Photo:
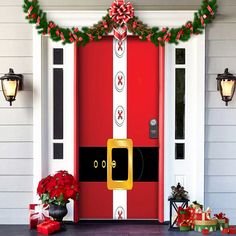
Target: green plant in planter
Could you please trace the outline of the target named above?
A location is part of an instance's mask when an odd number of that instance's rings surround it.
[[[172,189],[171,196],[170,195],[169,199],[182,200],[187,199],[185,200],[189,199],[188,193],[184,188],[184,187],[179,184],[181,183],[178,183],[177,186],[171,186],[171,191]]]

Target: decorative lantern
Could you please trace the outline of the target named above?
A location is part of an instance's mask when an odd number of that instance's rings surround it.
[[[217,88],[219,92],[219,89],[222,97],[222,100],[226,102],[226,106],[228,106],[228,102],[232,100],[235,90],[236,81],[236,77],[232,74],[228,72],[228,68],[226,68],[224,74],[218,74],[217,78]]]
[[[18,90],[22,90],[23,76],[24,75],[19,74],[15,74],[13,69],[9,69],[9,73],[4,75],[4,76],[0,78],[1,80],[2,89],[4,96],[6,100],[6,101],[10,102],[10,106],[12,106],[12,102],[16,100],[16,97]]]

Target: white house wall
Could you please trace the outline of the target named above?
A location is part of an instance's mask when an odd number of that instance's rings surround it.
[[[0,224],[28,223],[28,203],[32,201],[33,170],[32,161],[33,157],[32,150],[33,145],[32,122],[33,111],[32,102],[33,95],[32,90],[33,79],[32,74],[33,69],[32,64],[33,60],[32,43],[32,28],[25,20],[22,11],[23,0],[0,0],[0,76],[7,72],[10,67],[14,68],[16,73],[23,73],[25,78],[24,90],[18,94],[17,100],[11,109],[1,93],[0,97],[0,218]],[[236,178],[236,96],[226,109],[220,98],[219,92],[216,91],[216,75],[223,72],[225,68],[229,66],[230,72],[236,73],[236,0],[218,0],[220,7],[218,16],[214,23],[208,27],[206,34],[206,53],[207,57],[206,74],[206,147],[205,159],[206,163],[205,178],[205,202],[216,211],[224,211],[229,215],[232,223],[236,224],[236,204],[234,200],[236,196],[236,189],[234,185]],[[40,0],[40,4],[46,9],[60,10],[93,9],[103,10],[109,7],[111,0],[96,1],[92,0],[49,0]],[[193,10],[198,8],[201,0],[133,0],[136,9],[159,10]]]

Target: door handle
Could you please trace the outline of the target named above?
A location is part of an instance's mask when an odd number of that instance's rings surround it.
[[[149,137],[152,139],[157,139],[158,137],[158,127],[157,120],[155,119],[151,119],[149,123]]]

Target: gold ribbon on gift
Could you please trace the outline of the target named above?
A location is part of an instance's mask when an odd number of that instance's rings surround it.
[[[208,221],[202,220],[195,220],[194,223],[195,225],[204,226],[212,226],[217,225],[217,220],[216,219],[212,219],[210,220],[206,220]]]

